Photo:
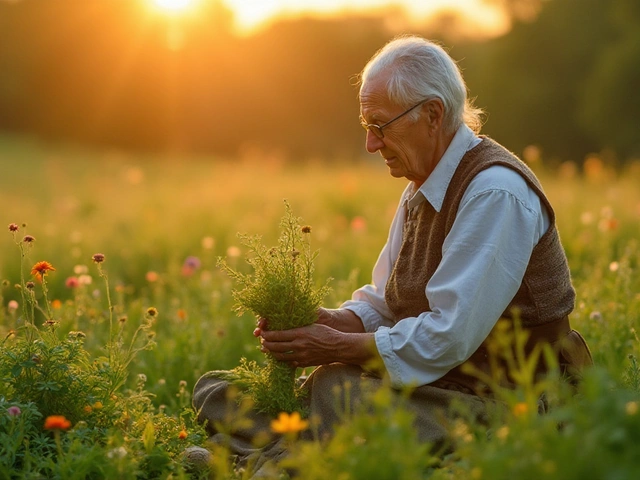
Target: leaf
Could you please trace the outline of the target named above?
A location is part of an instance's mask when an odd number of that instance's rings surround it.
[[[142,438],[145,449],[148,455],[150,454],[155,444],[155,429],[152,421],[148,421],[143,432]]]
[[[23,369],[22,365],[15,365],[11,370],[11,374],[13,378],[16,378],[20,376],[21,374]]]

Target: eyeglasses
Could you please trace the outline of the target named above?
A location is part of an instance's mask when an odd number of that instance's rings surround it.
[[[384,134],[383,129],[424,103],[430,99],[425,99],[420,102],[394,118],[387,122],[382,125],[372,124],[368,124],[361,120],[361,125],[366,131],[370,131],[377,137],[381,139],[384,138]]]

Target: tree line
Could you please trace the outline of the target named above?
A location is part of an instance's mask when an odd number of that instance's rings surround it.
[[[357,74],[376,50],[399,32],[391,29],[384,16],[350,16],[328,19],[299,18],[279,21],[252,36],[236,36],[230,28],[231,14],[217,1],[207,2],[207,10],[196,17],[177,20],[154,15],[139,2],[128,0],[26,0],[0,4],[0,131],[23,133],[57,141],[149,151],[178,151],[232,156],[247,150],[276,151],[298,160],[313,157],[351,157],[363,154],[364,135],[358,123]],[[541,0],[536,18],[514,19],[513,27],[505,36],[484,40],[448,36],[445,25],[434,22],[412,32],[442,42],[462,68],[473,98],[488,113],[484,131],[518,153],[531,144],[538,145],[547,156],[579,160],[587,153],[607,149],[623,161],[640,153],[640,101],[634,90],[640,83],[640,4],[635,0]]]

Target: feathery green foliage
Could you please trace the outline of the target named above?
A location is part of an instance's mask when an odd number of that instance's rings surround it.
[[[232,292],[236,302],[235,309],[239,314],[249,311],[258,317],[267,319],[270,330],[285,330],[312,324],[316,318],[316,313],[329,289],[329,281],[317,288],[314,278],[314,261],[319,253],[311,251],[309,239],[311,227],[300,225],[300,220],[294,216],[289,204],[285,199],[285,214],[280,223],[280,234],[277,246],[269,247],[262,244],[260,236],[239,235],[243,244],[249,248],[247,262],[253,269],[253,273],[243,273],[234,269],[223,259],[219,259],[219,265],[240,287]],[[266,365],[260,366],[255,362],[241,361],[240,365],[224,376],[244,389],[246,394],[254,401],[257,410],[273,415],[283,412],[303,411],[300,400],[303,393],[295,384],[296,369],[276,360],[272,355],[266,354]]]

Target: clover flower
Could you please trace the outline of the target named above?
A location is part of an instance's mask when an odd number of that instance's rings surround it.
[[[271,421],[271,429],[276,433],[286,434],[289,433],[295,433],[307,429],[309,425],[308,421],[302,419],[299,412],[296,411],[290,414],[283,412],[280,413],[277,419]]]
[[[105,255],[101,253],[97,253],[93,255],[92,258],[95,263],[99,264],[105,261]]]
[[[21,413],[21,409],[17,406],[12,406],[8,408],[7,409],[7,414],[12,417],[16,417],[20,415]]]
[[[44,428],[47,430],[68,430],[71,426],[71,422],[61,415],[52,415],[47,417],[44,424]]]

